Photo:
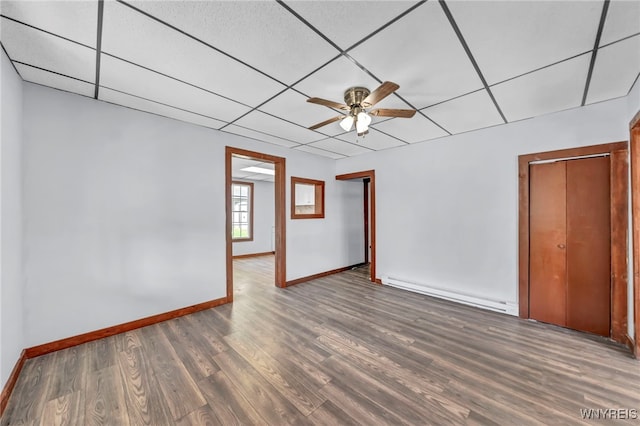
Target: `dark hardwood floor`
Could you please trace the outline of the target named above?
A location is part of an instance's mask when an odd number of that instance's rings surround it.
[[[369,283],[366,270],[349,271],[284,289],[273,286],[273,256],[235,260],[235,303],[28,360],[20,376],[0,424],[89,425],[254,425],[314,424],[323,425],[434,424],[595,424],[582,418],[585,409],[596,409],[591,415],[613,416],[607,409],[623,409],[615,413],[619,423],[640,424],[640,419],[629,418],[640,409],[640,363],[630,357],[626,349],[599,337],[451,303]]]

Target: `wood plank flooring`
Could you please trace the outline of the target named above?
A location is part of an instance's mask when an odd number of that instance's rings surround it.
[[[581,418],[581,409],[619,409],[640,410],[640,363],[630,357],[625,348],[599,337],[451,303],[370,283],[366,269],[352,270],[281,290],[273,286],[273,256],[235,260],[235,302],[180,318],[28,360],[20,376],[0,425],[304,425],[551,424],[594,424]],[[640,419],[625,418],[619,424],[640,424]],[[626,411],[622,416],[633,417],[634,411]],[[611,412],[594,411],[601,416]]]

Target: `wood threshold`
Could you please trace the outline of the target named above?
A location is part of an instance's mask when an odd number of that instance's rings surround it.
[[[367,170],[365,171],[355,172],[338,175],[336,176],[336,180],[346,180],[369,179],[370,191],[370,235],[371,255],[369,260],[370,264],[370,281],[376,283],[381,280],[375,275],[377,274],[376,265],[377,260],[376,253],[376,197],[375,170]]]
[[[286,287],[286,213],[285,209],[286,201],[286,162],[285,158],[229,146],[225,146],[225,193],[226,215],[226,289],[228,302],[233,302],[233,241],[231,237],[232,223],[232,199],[231,195],[232,173],[232,156],[263,161],[274,163],[275,173],[274,181],[275,201],[275,286],[282,288]]]
[[[632,354],[634,354],[634,358],[635,356],[634,351],[635,343],[633,338],[628,335],[630,334],[626,333],[624,336],[622,343],[629,348]]]
[[[27,358],[25,349],[23,350],[20,355],[5,385],[2,390],[0,397],[0,418],[3,415],[12,392],[15,386],[21,371]]]
[[[270,255],[274,255],[276,251],[269,251],[267,252],[263,252],[247,254],[237,255],[233,255],[232,258],[234,259],[238,259],[249,258],[265,256]]]
[[[567,158],[601,154],[610,154],[611,168],[611,277],[612,298],[611,315],[611,338],[617,342],[624,343],[628,325],[627,304],[627,257],[628,249],[627,245],[628,213],[628,176],[627,161],[628,145],[626,141],[606,144],[522,155],[518,157],[519,196],[518,217],[519,228],[518,249],[518,283],[519,317],[524,318],[530,318],[529,307],[529,163],[536,161]]]
[[[163,313],[105,328],[43,344],[25,349],[25,355],[27,359],[47,354],[48,353],[68,348],[103,338],[126,332],[190,314],[222,305],[228,303],[227,298],[222,298],[213,300]]]
[[[322,278],[331,275],[346,271],[351,269],[357,267],[365,265],[365,263],[360,263],[353,265],[339,268],[319,273],[303,277],[289,281],[287,281],[287,287],[291,286],[310,281],[311,280]]]

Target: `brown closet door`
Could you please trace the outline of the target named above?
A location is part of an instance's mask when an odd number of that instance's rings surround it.
[[[566,169],[565,162],[530,165],[530,290],[529,299],[530,317],[536,320],[566,326],[566,202]]]
[[[610,295],[611,291],[610,276],[611,255],[610,250],[610,177],[608,157],[592,158],[568,161],[566,167],[567,199],[567,327],[606,336],[610,336]]]

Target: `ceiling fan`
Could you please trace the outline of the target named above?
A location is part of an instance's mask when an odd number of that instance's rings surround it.
[[[416,111],[412,109],[376,109],[367,113],[367,109],[372,107],[387,96],[399,89],[399,85],[392,82],[386,81],[372,92],[363,87],[351,87],[344,92],[344,104],[339,103],[315,97],[309,98],[307,102],[347,111],[346,115],[337,116],[309,127],[310,130],[314,130],[334,122],[341,120],[340,125],[345,131],[350,131],[355,125],[358,136],[362,136],[368,133],[368,127],[372,120],[371,116],[411,118],[415,115]]]

